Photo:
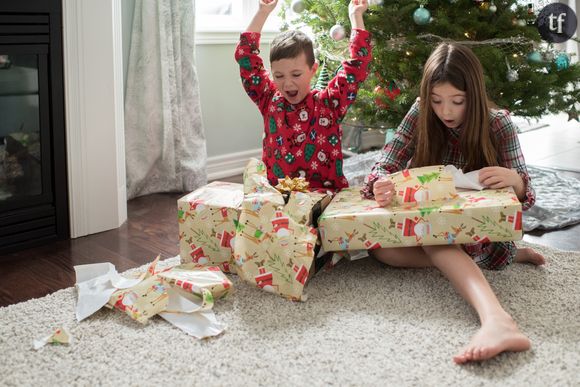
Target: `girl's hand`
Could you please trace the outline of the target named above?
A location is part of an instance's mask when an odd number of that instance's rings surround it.
[[[395,192],[395,188],[394,183],[390,180],[382,179],[378,179],[380,180],[375,181],[373,185],[373,191],[377,204],[382,207],[388,206],[391,202],[393,198]]]
[[[368,0],[351,0],[349,6],[349,15],[363,15],[363,14],[368,8]]]
[[[259,11],[263,12],[267,12],[268,14],[272,12],[276,6],[278,2],[278,0],[259,0]]]
[[[481,169],[479,173],[479,182],[483,185],[489,188],[496,189],[504,188],[509,186],[513,187],[516,192],[519,192],[520,187],[523,191],[523,180],[516,170],[505,168],[503,167],[495,166],[493,167],[486,167]]]

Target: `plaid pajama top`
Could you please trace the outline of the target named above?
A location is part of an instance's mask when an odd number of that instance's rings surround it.
[[[279,178],[290,177],[304,177],[310,184],[309,188],[336,191],[349,185],[342,169],[343,161],[341,141],[342,132],[339,125],[351,104],[355,101],[360,84],[368,77],[368,67],[372,57],[370,35],[369,31],[353,28],[351,35],[349,49],[351,58],[342,62],[342,67],[323,90],[312,90],[299,104],[290,104],[283,96],[269,76],[259,55],[260,33],[242,32],[235,54],[235,58],[239,65],[242,84],[248,95],[258,107],[263,117],[264,129],[262,158],[267,168],[267,176],[270,183],[276,186]]]
[[[373,167],[370,174],[366,178],[361,193],[365,198],[373,199],[373,183],[381,177],[407,168],[410,163],[414,153],[414,147],[412,140],[417,123],[419,112],[419,105],[417,101],[411,108],[399,126],[393,139],[384,147],[379,159]],[[522,202],[522,209],[527,210],[535,204],[535,195],[520,146],[517,135],[517,130],[506,110],[492,110],[489,115],[491,131],[498,141],[499,165],[506,168],[515,169],[522,178],[525,186],[525,196]],[[503,268],[512,262],[515,257],[516,249],[514,242],[489,242],[461,245],[464,249],[480,266],[495,270]],[[462,128],[448,128],[448,132],[450,141],[441,163],[445,165],[451,164],[460,169],[465,166],[464,158],[459,147],[459,136]]]

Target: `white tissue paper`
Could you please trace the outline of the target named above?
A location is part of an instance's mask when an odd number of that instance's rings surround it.
[[[479,170],[472,171],[464,174],[461,170],[452,165],[446,165],[444,170],[452,174],[456,188],[460,188],[480,190],[487,188],[479,183]]]

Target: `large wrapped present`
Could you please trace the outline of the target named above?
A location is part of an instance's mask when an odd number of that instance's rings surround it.
[[[238,266],[237,271],[241,278],[257,287],[283,296],[293,300],[303,300],[303,289],[311,273],[315,256],[318,233],[312,222],[319,216],[312,213],[320,214],[330,198],[325,193],[290,191],[286,193],[287,204],[283,194],[268,183],[265,166],[260,160],[252,159],[248,165],[244,174],[244,184],[245,198],[243,202],[237,230],[234,251],[234,259]]]
[[[180,251],[181,262],[196,264],[200,266],[218,266],[225,272],[235,273],[235,265],[233,265],[232,254],[237,220],[239,216],[240,208],[244,196],[242,184],[223,182],[213,182],[183,197],[178,200],[178,212]]]
[[[325,210],[319,220],[319,227],[324,251],[337,251],[425,245],[457,244],[496,241],[510,241],[522,239],[522,206],[512,188],[498,189],[459,191],[450,199],[395,204],[384,208],[379,206],[376,201],[362,198],[360,194],[360,187],[352,187],[339,192]]]

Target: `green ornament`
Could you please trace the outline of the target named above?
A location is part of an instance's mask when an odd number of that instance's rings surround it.
[[[533,63],[537,64],[542,62],[542,58],[541,54],[537,51],[531,51],[527,56],[527,60],[529,63]]]
[[[420,7],[415,10],[413,14],[413,18],[414,22],[418,25],[425,25],[429,24],[431,17],[430,11],[427,9],[422,5]]]
[[[556,55],[554,62],[558,71],[567,69],[569,68],[570,60],[569,56],[565,52],[561,52]]]

